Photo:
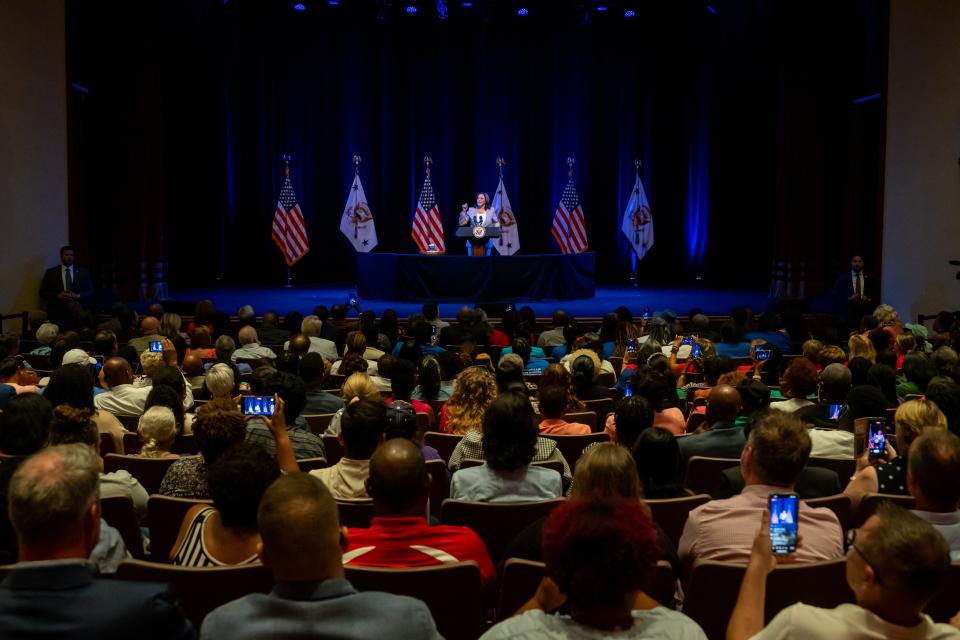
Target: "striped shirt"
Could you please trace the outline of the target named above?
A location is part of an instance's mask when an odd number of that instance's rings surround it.
[[[197,512],[189,526],[185,539],[174,557],[174,564],[182,566],[201,567],[232,566],[234,565],[219,561],[208,552],[203,539],[204,535],[204,527],[208,518],[217,511],[212,507],[208,507]],[[254,555],[236,564],[240,565],[253,564],[259,561],[255,553]]]
[[[482,443],[482,432],[472,430],[467,432],[455,448],[448,463],[448,467],[452,473],[459,469],[464,459],[485,459]],[[563,476],[567,485],[572,479],[572,474],[568,464],[559,450],[556,441],[548,438],[538,437],[536,441],[536,446],[532,462],[543,462],[555,460],[561,461],[563,466]]]

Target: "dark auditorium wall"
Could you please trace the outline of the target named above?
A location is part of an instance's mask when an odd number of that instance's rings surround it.
[[[67,204],[67,141],[64,27],[63,0],[4,0],[0,5],[0,161],[0,257],[4,265],[4,275],[0,282],[0,312],[9,313],[37,308],[37,292],[44,268],[57,263],[59,247],[68,239]]]
[[[307,2],[310,10],[298,15],[288,2],[245,0],[172,0],[132,8],[120,0],[68,1],[68,54],[72,79],[91,89],[71,106],[72,164],[85,168],[71,177],[71,212],[91,228],[90,251],[100,257],[101,283],[113,279],[127,296],[153,286],[151,271],[167,272],[172,287],[283,283],[286,268],[268,233],[282,174],[281,153],[293,153],[293,183],[305,215],[313,249],[294,272],[299,281],[350,281],[355,254],[337,227],[352,176],[351,155],[362,155],[361,178],[377,223],[381,251],[413,252],[409,219],[423,180],[422,156],[433,154],[436,191],[450,237],[459,203],[496,186],[495,156],[506,156],[505,182],[520,226],[522,252],[553,251],[549,223],[564,183],[564,159],[572,154],[592,248],[597,249],[599,282],[626,283],[630,254],[618,228],[634,177],[633,160],[639,158],[655,222],[656,244],[639,266],[641,284],[684,285],[703,274],[703,286],[766,288],[778,262],[796,286],[802,266],[811,296],[842,267],[850,251],[862,252],[874,266],[879,262],[883,133],[883,101],[854,106],[853,98],[883,90],[887,3],[883,0],[850,0],[802,5],[771,0],[715,1],[715,15],[701,2],[639,3],[635,22],[611,14],[584,28],[575,17],[576,0],[537,2],[528,20],[498,13],[487,26],[453,6],[447,24],[429,18],[434,2],[420,2],[421,15],[410,20],[396,1],[386,25],[374,21],[373,2]],[[797,295],[801,288],[785,285],[784,294]]]
[[[885,194],[883,298],[913,322],[918,313],[928,314],[960,308],[960,281],[954,277],[960,268],[948,266],[948,260],[960,258],[960,71],[960,3],[944,0],[892,0],[890,29]]]

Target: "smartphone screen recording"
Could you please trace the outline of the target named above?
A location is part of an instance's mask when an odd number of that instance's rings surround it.
[[[798,514],[799,500],[797,494],[769,494],[768,501],[770,516],[769,533],[773,552],[777,554],[784,554],[796,552],[798,524]]]
[[[754,351],[754,358],[757,362],[769,360],[771,354],[771,350],[769,349],[756,348]]]
[[[843,404],[830,404],[829,407],[829,420],[835,421],[839,419],[842,410]]]
[[[274,412],[274,407],[275,401],[273,397],[265,396],[244,396],[242,399],[242,409],[244,415],[261,415],[272,416]]]
[[[869,421],[867,428],[867,445],[869,456],[875,458],[883,456],[886,451],[885,423],[881,421]]]
[[[151,341],[149,344],[149,352],[155,352],[159,353],[163,351],[162,341]]]

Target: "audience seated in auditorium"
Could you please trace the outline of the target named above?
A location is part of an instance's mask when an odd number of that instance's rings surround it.
[[[204,326],[199,326],[194,328],[191,334],[190,346],[185,352],[185,356],[193,355],[203,359],[216,358],[216,352],[212,345],[210,331]]]
[[[278,328],[279,320],[279,316],[276,311],[270,310],[263,314],[258,334],[263,343],[269,345],[279,345],[290,339],[292,333],[287,329]]]
[[[952,562],[960,560],[960,488],[960,438],[948,431],[940,429],[927,429],[911,444],[908,464],[907,485],[915,501],[915,514],[932,525],[946,540],[950,549]]]
[[[694,456],[739,458],[746,441],[743,427],[735,422],[740,410],[740,395],[735,388],[725,385],[719,385],[711,390],[707,400],[706,414],[709,430],[682,438],[679,443],[684,463]]]
[[[788,412],[793,412],[816,405],[806,397],[817,393],[818,379],[818,374],[815,366],[808,359],[800,357],[793,359],[786,369],[781,379],[781,394],[787,399],[771,403],[770,409]]]
[[[745,562],[749,559],[751,546],[760,514],[768,510],[768,494],[793,492],[796,481],[807,463],[811,446],[806,427],[793,416],[772,411],[755,422],[740,458],[740,470],[746,485],[740,494],[729,499],[715,500],[700,506],[690,512],[679,543],[679,554],[682,561],[690,563],[699,558],[720,561]],[[803,537],[803,543],[791,559],[800,562],[811,562],[837,558],[843,555],[843,533],[835,512],[825,508],[811,508],[801,501],[799,508],[799,529]]]
[[[161,384],[152,387],[145,403],[145,412],[151,408],[157,406],[165,407],[171,410],[174,416],[176,431],[177,434],[192,434],[193,421],[196,415],[185,413],[179,394],[171,387],[165,384]]]
[[[561,435],[583,435],[591,433],[591,427],[586,424],[574,422],[567,422],[564,417],[566,412],[569,399],[568,387],[558,384],[545,385],[541,383],[538,388],[538,403],[541,419],[539,426],[539,433]]]
[[[344,360],[350,355],[362,359],[367,363],[366,372],[369,375],[374,376],[378,374],[378,366],[376,360],[367,358],[367,342],[363,333],[356,331],[349,334],[346,340],[346,350],[344,354]],[[333,363],[330,372],[336,374],[347,375],[340,369],[343,359]]]
[[[659,370],[647,365],[638,366],[628,384],[632,385],[632,394],[644,398],[654,411],[653,425],[666,429],[675,435],[679,435],[685,432],[686,425],[683,413],[677,406],[677,397],[675,380],[670,372],[663,370]],[[663,355],[655,355],[654,360],[659,361],[664,361]]]
[[[511,344],[511,352],[521,358],[524,364],[524,373],[528,375],[540,375],[550,364],[545,358],[537,358],[532,355],[530,342],[526,338],[520,337],[515,337]]]
[[[97,409],[94,404],[93,368],[88,365],[84,364],[70,364],[62,366],[52,373],[50,380],[44,392],[44,396],[53,406],[68,405],[77,409],[86,409],[92,412],[92,417],[96,424],[99,433],[109,433],[113,438],[116,451],[123,451],[122,444],[123,435],[126,431],[118,419],[110,412]]]
[[[59,334],[59,328],[56,324],[49,322],[44,322],[36,331],[36,340],[41,345],[30,351],[30,355],[39,356],[48,356],[51,351],[51,344],[55,341]]]
[[[652,499],[665,499],[683,497],[690,495],[690,491],[684,488],[680,477],[681,457],[677,440],[670,432],[658,427],[644,428],[634,442],[632,449],[632,454],[639,476],[645,497]]]
[[[369,499],[366,486],[366,481],[369,475],[370,458],[377,448],[384,440],[384,432],[386,425],[386,405],[380,400],[378,395],[377,399],[355,396],[349,400],[342,414],[338,439],[343,447],[343,455],[339,462],[330,467],[309,472],[322,480],[336,500],[348,500]]]
[[[898,381],[896,389],[897,396],[902,400],[910,395],[920,395],[924,393],[931,379],[938,374],[930,360],[925,354],[915,352],[905,356],[901,372],[901,377]]]
[[[310,315],[303,318],[300,329],[301,335],[309,339],[309,352],[317,352],[332,362],[338,359],[339,355],[336,344],[333,341],[320,337],[322,326],[321,320],[315,315]],[[284,350],[290,349],[293,338],[291,340],[284,343]]]
[[[20,562],[0,584],[0,636],[8,638],[38,636],[112,639],[127,638],[135,628],[138,639],[194,638],[194,632],[168,589],[160,584],[96,580],[87,561],[100,538],[100,504],[98,498],[99,459],[91,447],[78,444],[52,447],[34,455],[19,467],[10,482],[9,492],[10,514],[20,547]]]
[[[453,389],[453,385],[444,383],[442,379],[442,374],[438,360],[432,356],[427,356],[421,359],[417,375],[417,385],[410,396],[414,399],[429,402],[443,402],[449,400]]]
[[[488,594],[496,588],[497,575],[483,541],[468,527],[443,525],[429,526],[426,517],[431,478],[427,471],[423,455],[414,443],[402,438],[394,438],[386,442],[376,450],[371,458],[367,488],[376,508],[376,516],[368,529],[351,529],[348,534],[350,546],[343,559],[345,565],[392,567],[415,567],[474,560],[480,567],[483,585]]]
[[[619,399],[614,406],[614,411],[607,415],[605,422],[605,430],[611,441],[631,450],[636,440],[643,431],[653,425],[654,413],[649,403],[640,395]]]
[[[925,521],[894,505],[884,504],[859,528],[851,531],[850,548],[846,556],[846,579],[857,604],[842,604],[832,609],[817,608],[800,602],[780,611],[765,627],[764,622],[765,587],[766,577],[782,559],[771,552],[768,516],[756,514],[754,526],[755,535],[749,561],[727,631],[727,640],[739,640],[750,638],[956,638],[957,630],[945,624],[936,624],[922,611],[938,590],[950,569],[949,549],[941,536]]]
[[[786,354],[793,353],[791,338],[785,329],[782,317],[778,314],[774,312],[769,311],[762,314],[758,317],[758,331],[746,333],[745,340],[751,342],[755,340],[763,340],[769,345],[776,346],[782,353]]]
[[[185,379],[195,398],[204,393],[205,370],[201,358],[195,355],[186,355],[183,359],[181,367]]]
[[[440,638],[429,610],[423,602],[411,598],[378,592],[357,592],[344,577],[342,556],[349,543],[345,527],[340,527],[336,504],[328,489],[318,480],[307,474],[293,474],[279,478],[265,493],[258,510],[258,524],[262,541],[258,549],[261,561],[273,570],[276,585],[269,594],[250,594],[212,611],[203,622],[201,633],[204,638],[258,639],[266,637],[334,637],[355,640],[379,640],[386,636],[416,640],[436,640]]]
[[[565,343],[564,334],[564,330],[568,323],[568,314],[563,310],[557,309],[552,316],[552,328],[541,333],[537,340],[536,346],[541,347],[555,347]]]
[[[651,519],[638,500],[632,499],[576,499],[559,506],[552,512],[544,529],[543,552],[546,574],[536,593],[513,617],[498,623],[482,637],[487,640],[527,637],[534,638],[591,638],[595,637],[705,639],[703,631],[689,618],[658,603],[642,591],[650,579],[659,555],[656,533]],[[569,614],[553,615],[563,604],[569,608]]]
[[[104,364],[99,375],[100,385],[106,392],[94,396],[94,403],[96,408],[101,411],[106,411],[119,416],[139,416],[143,413],[147,396],[152,388],[134,386],[133,371],[128,361],[118,356],[107,360]]]
[[[252,326],[243,326],[238,333],[238,338],[241,346],[233,353],[231,357],[235,362],[239,360],[258,360],[272,362],[276,359],[276,354],[273,350],[261,345],[256,329]]]
[[[177,565],[203,567],[249,564],[258,562],[257,550],[260,540],[257,525],[257,510],[264,492],[280,475],[280,469],[275,459],[259,447],[242,442],[228,450],[207,469],[208,489],[214,505],[197,504],[186,513],[177,538],[170,552],[170,559]]]
[[[179,458],[178,454],[170,452],[178,431],[174,412],[168,407],[160,405],[149,407],[140,418],[138,425],[138,432],[142,445],[138,456],[148,458]]]
[[[598,381],[601,370],[599,357],[592,349],[580,349],[575,351],[566,358],[564,364],[569,367],[571,374],[576,396],[580,401],[613,398],[613,393],[611,389],[602,385]]]
[[[173,462],[164,476],[159,489],[159,494],[180,498],[207,499],[209,495],[206,477],[207,465],[211,464],[233,445],[243,441],[246,435],[243,415],[232,401],[217,400],[209,402],[198,410],[194,426],[194,436],[200,452],[199,455],[182,456]]]
[[[377,325],[375,313],[369,309],[360,313],[359,318],[359,331],[364,335],[367,345],[366,351],[364,352],[363,357],[375,361],[392,350],[392,344],[389,338],[383,333],[381,333]],[[350,335],[349,333],[346,338],[349,339]]]
[[[560,474],[553,470],[533,465],[532,461],[551,460],[563,460],[564,475],[569,475],[569,469],[554,440],[539,437],[531,405],[525,394],[517,391],[508,391],[496,397],[483,416],[483,432],[469,431],[451,454],[449,466],[454,472],[451,487],[451,499],[492,502],[511,502],[560,498],[563,494],[563,483]],[[483,459],[485,463],[479,466],[461,469],[460,465],[465,458]]]
[[[303,413],[309,415],[329,413],[333,413],[343,408],[344,404],[343,400],[339,397],[323,390],[323,384],[326,378],[327,364],[323,357],[318,353],[308,353],[299,360],[298,372],[306,387],[306,402]]]
[[[347,377],[342,386],[340,396],[344,404],[344,408],[338,409],[323,434],[337,436],[341,430],[341,421],[347,405],[356,400],[368,399],[374,401],[381,402],[381,391],[370,376],[365,373],[357,372]],[[393,358],[388,355],[384,358]]]
[[[455,323],[442,328],[439,333],[438,343],[442,345],[458,345],[466,340],[470,340],[476,343],[481,342],[480,337],[480,332],[476,324],[476,315],[471,307],[463,306],[458,312]],[[427,328],[429,333],[429,325]]]
[[[161,329],[160,320],[157,318],[149,315],[143,317],[140,324],[140,335],[129,340],[127,344],[140,353],[148,349],[151,342],[161,341],[166,338],[160,333]]]
[[[456,379],[454,389],[449,401],[444,404],[441,413],[439,427],[440,431],[456,434],[480,433],[484,414],[487,408],[497,396],[498,391],[496,379],[489,371],[480,367],[469,367],[460,372]]]
[[[906,401],[897,408],[894,419],[895,427],[895,443],[886,442],[887,454],[877,459],[871,459],[867,450],[857,461],[857,470],[844,491],[857,504],[866,493],[880,493],[900,495],[909,495],[907,480],[908,462],[911,445],[925,428],[946,428],[946,418],[933,402],[925,399]]]
[[[263,396],[277,395],[283,400],[285,424],[296,458],[325,457],[325,449],[322,439],[313,433],[302,414],[306,403],[306,387],[301,379],[293,375],[276,371],[265,379],[262,386],[256,377],[251,382],[251,390],[254,395]],[[246,442],[262,447],[271,455],[276,454],[276,445],[274,436],[265,416],[254,415],[246,417]]]
[[[939,376],[930,381],[925,393],[925,398],[935,403],[946,416],[948,430],[960,436],[960,385],[952,378],[944,376]],[[960,373],[956,376],[960,379]]]
[[[238,380],[235,376],[235,370],[228,364],[223,362],[219,362],[210,367],[205,376],[204,384],[210,396],[210,400],[223,399],[230,399],[238,393]]]
[[[208,370],[213,366],[220,363],[227,364],[234,372],[235,381],[239,381],[240,375],[252,373],[253,368],[246,362],[237,363],[233,361],[232,356],[236,349],[236,346],[233,338],[227,335],[222,335],[216,340],[215,347],[215,361],[205,363],[204,367]]]
[[[391,393],[383,400],[389,406],[396,402],[406,403],[412,407],[415,413],[424,413],[429,415],[431,424],[436,423],[433,410],[428,403],[415,399],[412,396],[416,383],[416,366],[408,360],[399,359],[392,364],[390,369]]]
[[[811,457],[842,459],[854,459],[854,437],[852,432],[841,427],[840,416],[846,411],[845,400],[851,389],[851,372],[843,365],[834,363],[823,369],[819,375],[819,403],[796,411],[796,415],[802,422],[814,426],[810,431],[812,446]]]

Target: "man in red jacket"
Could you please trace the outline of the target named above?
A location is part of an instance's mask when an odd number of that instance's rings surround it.
[[[349,529],[349,547],[343,558],[344,565],[387,567],[416,567],[473,560],[479,564],[483,588],[488,593],[496,588],[496,573],[483,541],[468,527],[443,525],[429,526],[427,520],[430,479],[421,450],[410,441],[403,438],[393,438],[377,448],[371,459],[367,490],[374,502],[376,515],[368,529]]]

